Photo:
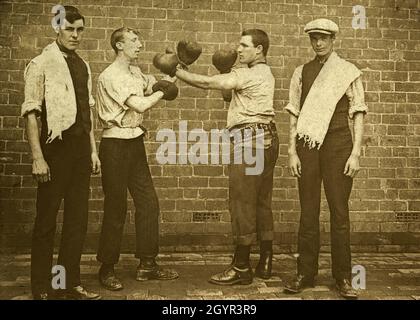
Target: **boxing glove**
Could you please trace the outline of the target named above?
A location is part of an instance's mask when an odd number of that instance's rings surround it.
[[[234,49],[228,50],[222,49],[215,52],[212,57],[212,62],[213,64],[219,72],[223,74],[228,73],[232,70],[231,69],[235,63],[237,58],[237,53]]]
[[[184,69],[186,66],[191,64],[198,59],[201,54],[202,50],[201,46],[197,43],[183,40],[178,43],[177,47],[177,51],[175,54],[172,49],[168,47],[165,51],[165,54],[156,54],[153,60],[153,65],[163,73],[170,75],[171,77],[175,76],[177,64],[181,64]]]
[[[163,95],[162,99],[167,100],[174,100],[177,96],[179,91],[177,86],[172,82],[165,80],[159,80],[153,85],[152,90],[154,92],[158,91],[162,91]]]
[[[153,65],[164,74],[167,74],[173,77],[175,76],[176,68],[179,62],[177,57],[176,54],[167,53],[163,54],[156,54],[153,60]]]
[[[202,52],[202,48],[201,47],[198,43],[192,41],[188,41],[182,40],[178,42],[177,48],[177,52],[178,58],[180,62],[181,63],[185,65],[190,65],[198,59]]]

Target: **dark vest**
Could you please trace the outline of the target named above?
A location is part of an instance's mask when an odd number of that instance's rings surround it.
[[[330,122],[329,127],[327,134],[338,131],[344,133],[351,135],[348,123],[348,118],[349,102],[347,96],[344,94],[342,98],[338,102],[334,113]],[[303,105],[311,87],[323,66],[316,57],[315,59],[309,62],[303,66],[302,75],[302,92],[301,96],[300,107],[302,108]]]

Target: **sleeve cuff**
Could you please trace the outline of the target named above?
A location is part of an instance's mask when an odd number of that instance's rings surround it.
[[[355,114],[359,112],[366,114],[368,110],[368,108],[366,104],[361,104],[359,105],[351,106],[349,110],[349,118],[352,119],[353,119],[354,115]]]
[[[22,104],[21,111],[21,116],[23,117],[27,115],[29,113],[33,111],[36,111],[37,113],[41,113],[42,111],[41,107],[37,102],[33,101],[26,101]]]

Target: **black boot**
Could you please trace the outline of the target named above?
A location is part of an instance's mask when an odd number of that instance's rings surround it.
[[[250,250],[250,246],[239,245],[236,250],[232,264],[223,272],[212,276],[209,280],[209,282],[214,284],[221,285],[233,285],[237,284],[246,285],[252,283],[253,278],[252,271],[249,261]]]
[[[260,278],[267,279],[271,278],[272,270],[272,259],[273,255],[272,246],[272,241],[261,241],[260,246],[260,259],[258,264],[255,270],[255,275]]]
[[[102,264],[102,265],[99,271],[99,280],[102,286],[109,290],[114,291],[122,290],[123,289],[123,285],[121,281],[116,275],[114,269],[114,265],[112,264]]]
[[[314,277],[301,275],[297,275],[296,277],[285,285],[283,292],[289,294],[296,294],[302,292],[304,289],[309,288],[313,288],[314,286]]]
[[[165,269],[158,266],[156,262],[154,257],[142,257],[136,271],[136,281],[157,280],[172,280],[177,279],[179,275],[176,271],[169,269]]]
[[[347,299],[358,299],[358,294],[356,290],[352,287],[351,282],[349,279],[337,279],[336,282],[336,286],[338,291],[341,296]]]

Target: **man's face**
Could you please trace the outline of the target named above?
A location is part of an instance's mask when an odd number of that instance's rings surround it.
[[[241,37],[238,49],[237,50],[239,57],[240,64],[241,63],[248,64],[252,62],[257,58],[257,55],[261,49],[257,47],[255,47],[252,41],[252,36],[248,35]]]
[[[133,60],[137,58],[140,52],[140,49],[143,47],[139,38],[135,33],[130,31],[131,32],[126,32],[125,31],[123,40],[120,42],[118,42],[117,47],[121,50],[123,54],[131,60]]]
[[[62,45],[69,50],[76,50],[80,43],[84,29],[84,24],[82,19],[75,20],[72,24],[65,19],[63,25],[58,28],[58,42]]]
[[[317,56],[321,57],[325,56],[329,54],[333,51],[333,46],[335,38],[333,35],[331,35],[320,33],[311,33],[310,36],[311,45]]]

